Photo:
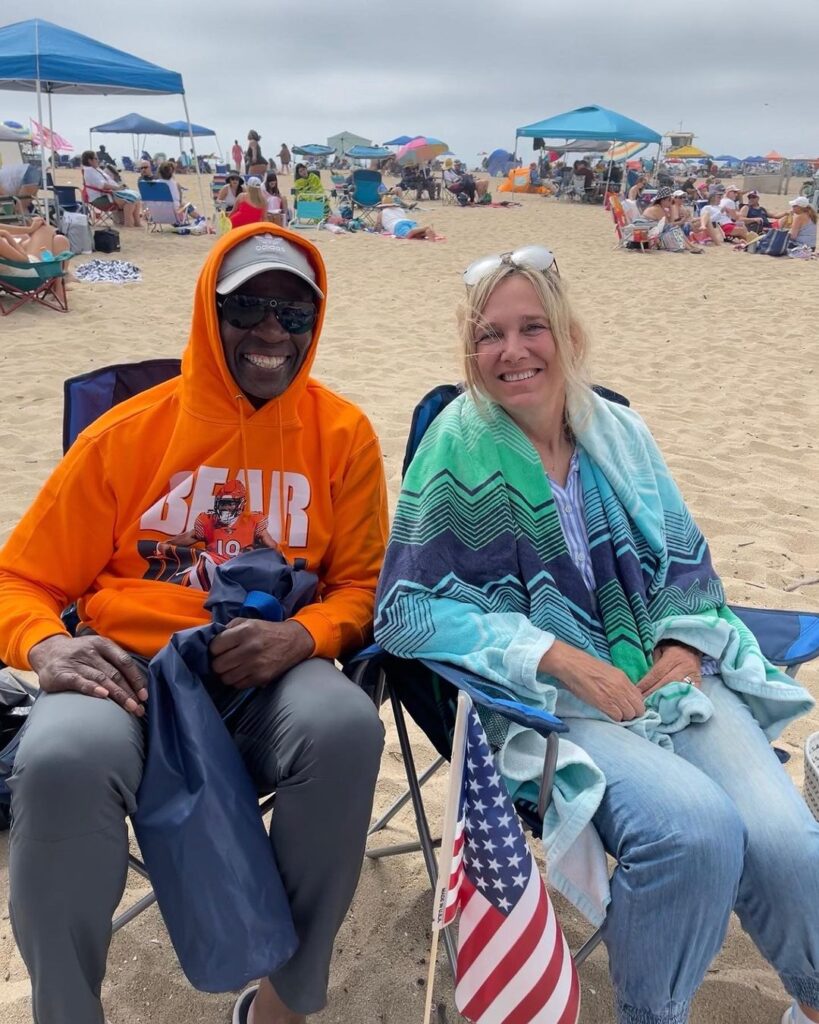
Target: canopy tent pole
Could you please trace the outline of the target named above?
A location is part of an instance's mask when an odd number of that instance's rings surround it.
[[[43,124],[42,101],[40,74],[39,30],[39,21],[35,25],[35,50],[36,72],[36,93],[37,99],[38,119],[41,129],[39,135],[40,140],[39,145],[41,172],[41,178],[38,188],[45,188],[45,173],[46,163],[45,159],[42,128]],[[46,203],[45,212],[47,221],[47,205]]]
[[[56,182],[56,174],[55,157],[53,133],[52,93],[52,89],[49,88],[47,82],[46,88],[48,103],[49,130],[51,141],[50,158],[52,181]]]
[[[607,173],[604,192],[604,205],[609,191],[613,161],[610,157],[607,167]],[[616,139],[612,141],[610,149],[612,149],[618,144]]]
[[[199,191],[201,203],[201,212],[204,217],[206,214],[207,207],[202,177],[200,170],[198,156],[196,150],[192,126],[185,93],[183,91],[182,96],[186,122],[188,127],[188,133],[191,144],[194,164],[194,170],[197,177]]]

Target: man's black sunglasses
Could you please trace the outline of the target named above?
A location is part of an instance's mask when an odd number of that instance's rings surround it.
[[[312,329],[316,318],[316,308],[314,303],[307,301],[292,301],[280,298],[259,297],[233,293],[229,295],[217,297],[217,307],[222,318],[235,328],[246,330],[258,326],[271,313],[278,321],[284,330],[293,335],[303,334]]]

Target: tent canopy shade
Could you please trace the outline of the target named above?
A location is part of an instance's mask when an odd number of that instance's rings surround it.
[[[183,121],[175,121],[166,123],[166,128],[173,130],[173,133],[181,137],[186,137],[190,134],[187,122]],[[193,123],[190,126],[193,135],[197,137],[211,136],[216,137],[215,131],[204,126]]]
[[[143,134],[176,136],[180,133],[167,125],[153,119],[145,117],[136,113],[130,113],[112,121],[90,128],[89,132],[125,134]],[[187,126],[185,126],[185,135],[187,135]]]
[[[596,105],[579,108],[517,129],[516,137],[564,138],[569,139],[595,139],[611,141],[637,141],[649,143],[660,143],[662,136],[648,127],[618,113]]]
[[[562,155],[569,153],[602,153],[608,150],[610,144],[609,140],[592,141],[590,140],[572,140],[562,145],[550,145],[547,147],[549,152],[553,152]]]
[[[329,156],[335,152],[334,148],[318,144],[308,144],[303,146],[294,146],[292,152],[297,155],[306,156]]]
[[[0,141],[5,142],[13,142],[26,143],[31,140],[31,134],[29,131],[14,129],[0,123]]]
[[[413,139],[416,136],[400,135],[382,144],[385,146],[401,146],[405,145]]]
[[[327,147],[335,151],[342,152],[355,146],[372,146],[373,143],[371,139],[361,136],[354,132],[350,131],[343,131],[327,138],[326,143]]]
[[[176,72],[168,70],[80,34],[39,18],[0,27],[0,89],[35,92],[39,80],[44,91],[80,94],[122,93],[127,94],[184,94],[182,76]]]

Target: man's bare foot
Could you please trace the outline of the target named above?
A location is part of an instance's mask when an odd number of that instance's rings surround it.
[[[248,1012],[247,1024],[306,1024],[306,1016],[294,1013],[280,999],[268,979],[263,979]]]

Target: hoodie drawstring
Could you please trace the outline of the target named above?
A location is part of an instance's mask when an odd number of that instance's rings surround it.
[[[285,486],[283,429],[280,412],[278,418],[279,460],[279,517],[280,529],[279,548],[283,555],[286,545],[286,502],[284,494]],[[249,508],[251,495],[249,473],[249,464],[244,407],[244,396],[240,394],[235,396],[238,405],[242,466],[244,476],[247,499],[242,516],[250,516],[251,512]]]

